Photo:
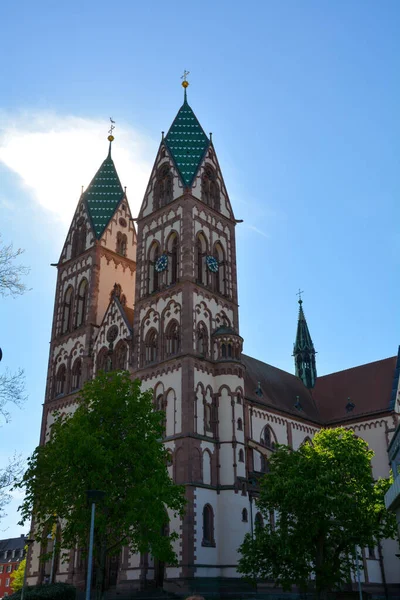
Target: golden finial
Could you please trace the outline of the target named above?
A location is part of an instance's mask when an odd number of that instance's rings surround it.
[[[111,126],[108,132],[109,134],[108,138],[107,138],[110,143],[114,140],[113,131],[115,128],[115,121],[110,117]]]
[[[191,72],[184,70],[184,72],[182,76],[181,75],[182,83],[182,87],[184,87],[186,92],[186,88],[189,86],[189,82],[187,80],[187,76]]]

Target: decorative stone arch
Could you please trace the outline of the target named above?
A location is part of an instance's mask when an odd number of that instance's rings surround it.
[[[272,450],[274,449],[277,443],[277,439],[275,434],[271,426],[266,424],[262,430],[260,437],[260,443],[267,448],[271,449]]]
[[[67,388],[67,370],[66,365],[64,362],[57,367],[56,366],[55,378],[55,382],[54,397],[59,397],[65,395],[67,392],[66,386]]]
[[[180,352],[181,346],[181,340],[180,325],[176,319],[171,319],[165,329],[164,338],[164,346],[163,348],[165,357],[169,358],[176,355]]]
[[[306,436],[300,445],[300,447],[304,446],[304,445],[308,444],[312,446],[313,446],[313,443],[310,437],[308,436]]]
[[[147,333],[144,342],[144,364],[151,364],[157,362],[159,358],[159,337],[157,329],[155,327],[151,327]]]

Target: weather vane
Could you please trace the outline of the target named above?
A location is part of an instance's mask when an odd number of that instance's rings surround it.
[[[108,132],[109,134],[108,139],[111,143],[114,140],[113,131],[115,128],[115,122],[110,116],[110,121],[111,125],[110,128]]]
[[[185,95],[186,93],[186,89],[189,85],[189,83],[187,80],[187,76],[188,76],[190,72],[185,70],[184,71],[184,72],[182,76],[181,75],[182,82],[182,86],[183,86],[185,90]]]
[[[302,301],[301,294],[305,292],[301,290],[300,291],[300,287],[298,293],[295,294],[299,296],[299,299],[298,301],[301,305]]]

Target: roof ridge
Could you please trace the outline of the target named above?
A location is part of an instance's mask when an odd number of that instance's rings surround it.
[[[318,380],[337,374],[342,373],[367,366],[393,359],[397,359],[397,355],[393,356],[391,356],[366,363],[365,363],[344,369],[325,374],[325,375],[318,376]]]

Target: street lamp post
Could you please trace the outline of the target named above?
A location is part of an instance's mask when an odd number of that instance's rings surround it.
[[[105,492],[100,491],[96,490],[90,490],[86,492],[88,501],[91,505],[91,516],[90,531],[89,544],[88,565],[87,578],[86,591],[86,595],[85,599],[90,600],[91,590],[92,569],[93,555],[94,526],[95,520],[95,509],[96,501],[98,502],[102,500],[105,496]]]
[[[25,538],[25,543],[28,547],[25,558],[25,568],[24,573],[23,584],[21,592],[21,600],[24,600],[25,593],[26,587],[26,583],[28,567],[28,557],[29,547],[34,543],[34,539],[27,538],[26,540]]]

